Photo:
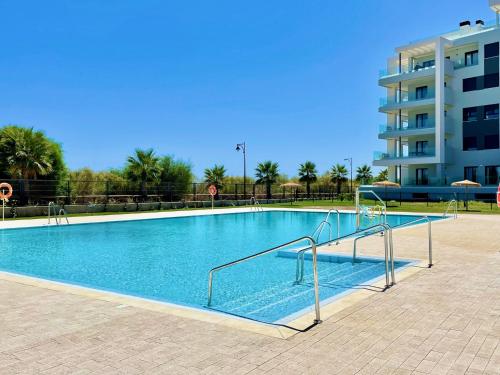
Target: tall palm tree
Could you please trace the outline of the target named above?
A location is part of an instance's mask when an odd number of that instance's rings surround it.
[[[129,178],[134,181],[138,181],[140,184],[142,196],[147,196],[147,183],[150,182],[157,181],[159,177],[160,173],[159,159],[155,154],[154,150],[150,148],[146,150],[140,149],[135,149],[135,155],[127,157],[126,173]]]
[[[279,176],[278,169],[278,163],[274,163],[270,161],[266,161],[258,164],[255,175],[257,184],[266,184],[266,196],[268,200],[272,198],[271,188],[272,184],[276,182]]]
[[[331,181],[335,183],[337,187],[337,194],[340,194],[341,190],[341,186],[343,182],[347,181],[347,177],[348,173],[347,168],[343,165],[337,163],[337,164],[332,167],[330,173]]]
[[[306,161],[306,162],[300,165],[298,173],[299,177],[299,181],[307,183],[306,184],[307,197],[310,197],[310,184],[317,181],[317,172],[315,163],[314,163],[310,161]]]
[[[226,168],[222,165],[216,165],[212,168],[207,168],[204,170],[205,182],[209,185],[214,185],[217,189],[216,195],[214,197],[217,201],[219,198],[219,192],[222,187],[223,182],[226,176]]]
[[[29,197],[29,179],[35,180],[40,176],[45,176],[49,174],[53,171],[52,156],[52,150],[51,145],[42,132],[33,130],[33,128],[23,128],[15,126],[11,126],[4,129],[2,136],[2,152],[6,162],[6,166],[9,173],[12,177],[23,179],[24,185],[24,190]]]
[[[389,179],[388,171],[387,167],[386,169],[381,170],[375,179],[375,181],[385,181]]]
[[[366,164],[357,168],[357,173],[356,180],[361,183],[364,184],[369,183],[373,178],[373,176],[371,168],[369,165]]]

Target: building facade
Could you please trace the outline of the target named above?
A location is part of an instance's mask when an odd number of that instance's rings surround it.
[[[375,153],[374,166],[388,167],[390,180],[405,186],[445,186],[455,181],[467,179],[486,185],[497,185],[500,181],[500,122],[499,118],[500,92],[499,78],[500,64],[500,24],[499,20],[500,0],[490,0],[491,7],[497,14],[497,20],[486,26],[482,20],[461,22],[455,31],[438,36],[414,42],[396,49],[396,55],[388,60],[387,69],[380,74],[379,85],[387,89],[387,96],[381,100],[379,111],[386,115],[388,121],[380,127],[379,138],[387,141],[387,150]]]

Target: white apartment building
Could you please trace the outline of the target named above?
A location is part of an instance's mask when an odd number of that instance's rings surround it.
[[[461,22],[457,30],[435,37],[424,39],[396,48],[396,55],[388,60],[387,69],[380,74],[379,85],[387,89],[387,97],[381,100],[379,111],[386,114],[387,122],[380,127],[379,138],[387,141],[387,151],[375,153],[374,166],[388,167],[390,180],[398,182],[405,186],[444,186],[458,180],[467,179],[479,182],[484,185],[497,185],[500,180],[500,130],[499,117],[500,89],[499,84],[500,0],[489,0],[490,6],[496,14],[496,22],[486,25],[482,20]]]

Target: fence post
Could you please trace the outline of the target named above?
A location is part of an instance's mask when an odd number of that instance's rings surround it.
[[[196,183],[193,183],[192,186],[193,197],[193,201],[197,201],[197,194]]]
[[[235,197],[234,195],[236,202],[238,199],[238,184],[236,183],[235,182],[234,187]]]
[[[106,180],[105,185],[106,202],[107,205],[109,202],[109,182],[110,181]]]
[[[67,182],[67,193],[66,204],[68,204],[68,206],[71,202],[71,197],[70,199],[71,194],[71,190],[70,179],[68,179]]]

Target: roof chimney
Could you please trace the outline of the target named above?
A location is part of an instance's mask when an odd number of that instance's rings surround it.
[[[460,22],[460,30],[463,31],[469,31],[470,29],[471,22],[467,20],[468,21],[464,21]]]

